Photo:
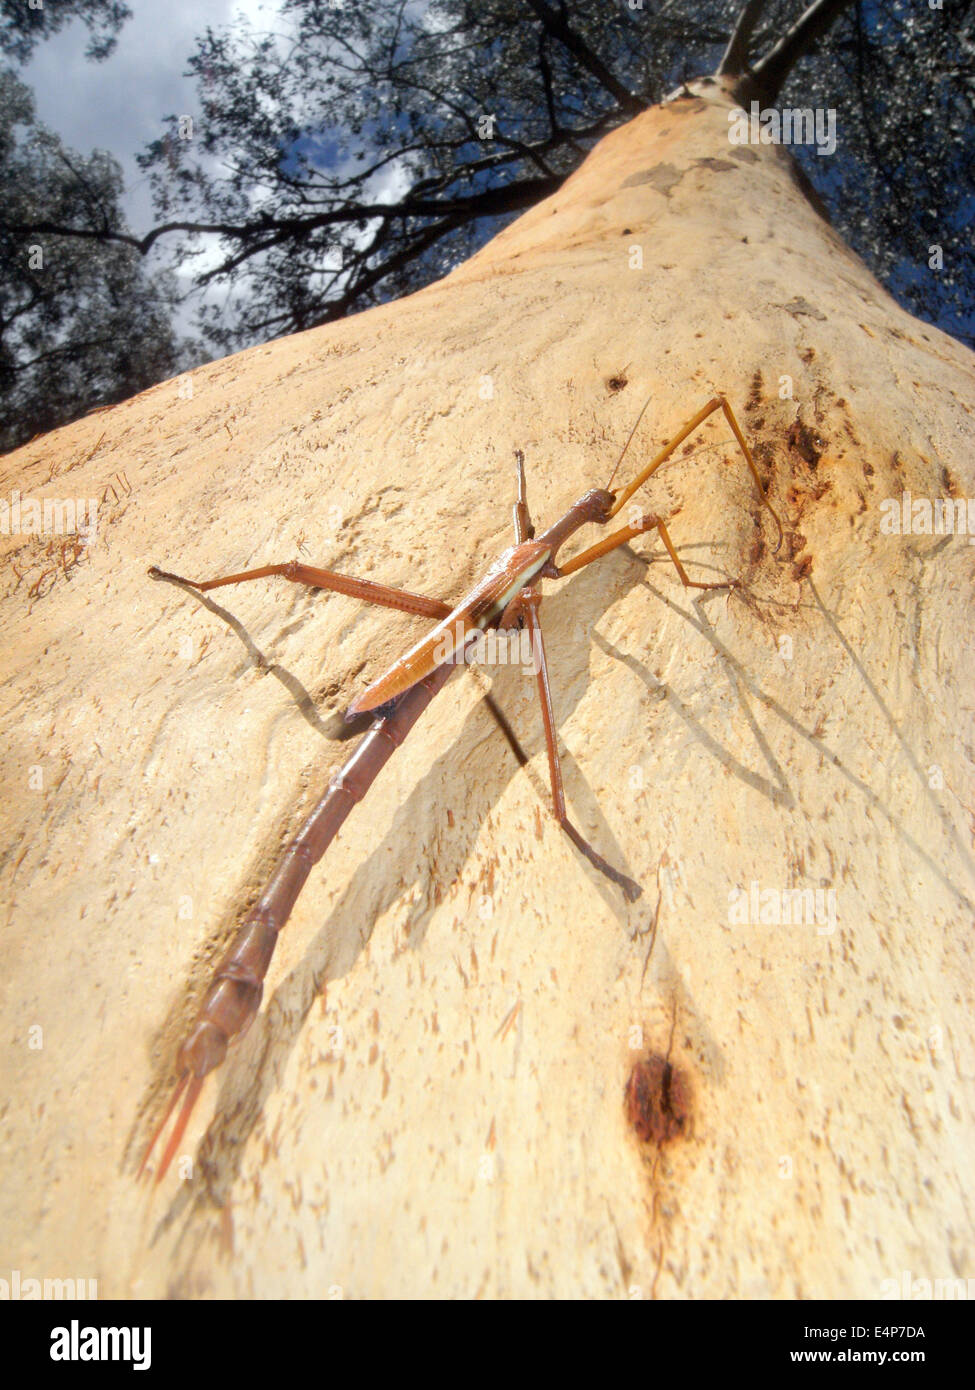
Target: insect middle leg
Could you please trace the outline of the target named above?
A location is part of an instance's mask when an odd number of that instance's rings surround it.
[[[538,612],[541,596],[531,586],[522,592],[510,607],[512,611],[504,616],[511,624],[522,614],[527,622],[536,669],[536,676],[548,758],[554,815],[559,824],[579,851],[602,873],[620,887],[629,903],[635,901],[642,893],[642,886],[609,864],[582,835],[568,817],[566,806],[543,636]]]
[[[147,571],[152,578],[173,581],[203,592],[219,587],[264,578],[278,576],[298,584],[330,590],[371,603],[423,616],[440,619],[448,616],[453,609],[446,603],[410,592],[294,561],[269,565],[204,581],[194,581],[153,566]]]
[[[653,529],[657,530],[684,586],[707,590],[735,588],[738,583],[736,579],[710,582],[694,581],[690,579],[679,558],[664,521],[654,514],[644,514],[635,522],[609,535],[558,568],[556,577],[564,578],[636,537]]]

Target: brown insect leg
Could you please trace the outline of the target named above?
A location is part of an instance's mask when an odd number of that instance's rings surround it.
[[[517,499],[513,509],[513,518],[516,542],[520,544],[527,540],[534,539],[535,529],[532,523],[527,501],[526,481],[523,452],[519,449],[515,451],[517,476],[518,481],[517,490]]]
[[[151,577],[179,582],[201,592],[228,585],[266,577],[279,576],[295,583],[332,590],[364,601],[428,617],[440,619],[449,615],[452,610],[450,605],[403,590],[399,590],[367,580],[360,579],[304,564],[296,561],[266,566],[201,582],[187,579],[152,566],[148,572]]]
[[[778,552],[783,538],[783,529],[779,518],[768,499],[755,463],[733,411],[724,397],[718,395],[706,405],[669,441],[616,499],[610,515],[616,515],[631,497],[652,475],[683,441],[695,429],[716,410],[721,409],[734,433],[748,467],[754,479],[762,502],[774,519],[778,530],[778,541],[774,549]],[[624,451],[629,444],[628,438]]]
[[[727,589],[737,586],[738,580],[703,582],[690,580],[679,558],[663,519],[651,514],[645,514],[636,522],[613,533],[558,568],[555,578],[564,578],[629,541],[638,535],[656,528],[684,586],[702,589]]]
[[[565,801],[543,637],[537,610],[540,596],[531,589],[525,589],[519,597],[523,611],[527,613],[531,642],[537,668],[537,680],[549,765],[554,814],[561,827],[584,856],[602,873],[620,887],[628,901],[633,902],[642,894],[642,887],[632,879],[615,869],[599,855],[568,818]]]
[[[716,581],[708,582],[691,581],[687,575],[674,547],[666,527],[662,520],[657,520],[657,527],[668,553],[676,568],[684,586],[708,590],[734,588],[739,584],[737,580]]]

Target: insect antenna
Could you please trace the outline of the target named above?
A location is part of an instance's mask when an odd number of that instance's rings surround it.
[[[612,484],[618,471],[619,467],[637,429],[652,400],[652,392],[645,402],[634,424],[618,458],[605,490],[612,491]]]

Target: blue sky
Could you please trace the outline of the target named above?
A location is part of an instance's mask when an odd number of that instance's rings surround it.
[[[101,63],[84,58],[89,35],[84,25],[76,19],[52,38],[39,43],[29,63],[15,69],[34,94],[39,119],[61,137],[65,145],[87,155],[95,148],[109,151],[122,166],[125,188],[122,204],[132,232],[142,235],[155,224],[148,178],[135,163],[135,156],[164,132],[163,118],[170,114],[197,114],[196,79],[186,76],[188,58],[196,50],[196,38],[208,27],[223,28],[242,15],[262,29],[286,31],[276,3],[266,0],[153,0],[152,4],[129,0],[133,15],[121,28],[113,54]],[[170,263],[164,237],[147,258],[147,270]],[[205,261],[197,257],[180,281],[186,289]],[[177,322],[180,332],[191,331],[195,302]],[[220,247],[213,242],[214,260]]]

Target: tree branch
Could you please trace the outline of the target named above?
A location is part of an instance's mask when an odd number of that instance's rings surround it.
[[[329,302],[321,315],[313,320],[310,326],[316,326],[344,317],[360,296],[386,277],[412,260],[462,223],[462,218],[451,217],[431,225],[422,232],[419,237],[383,262],[360,275],[338,299]]]
[[[812,47],[818,38],[828,30],[839,16],[852,4],[854,0],[814,0],[796,23],[752,69],[752,74],[769,100],[775,100],[794,66]]]
[[[743,75],[748,69],[748,52],[749,44],[755,28],[767,4],[767,0],[747,0],[739,15],[726,50],[714,75],[736,77]]]
[[[635,115],[647,108],[647,104],[619,82],[601,60],[571,27],[563,15],[559,16],[552,12],[543,0],[527,0],[528,5],[536,14],[546,31],[569,51],[580,65],[588,71],[615,99],[626,114]]]
[[[187,221],[171,222],[155,228],[141,239],[126,233],[71,227],[44,221],[23,224],[3,223],[10,232],[21,234],[43,233],[84,239],[119,242],[130,245],[145,254],[159,237],[168,232],[213,233],[246,243],[234,264],[248,255],[326,227],[372,220],[377,217],[473,218],[498,216],[525,209],[558,190],[564,180],[564,175],[553,174],[543,177],[529,178],[451,199],[415,199],[408,196],[395,203],[357,203],[308,217],[262,218],[250,224],[198,223]],[[203,278],[209,279],[229,268],[226,262]]]

